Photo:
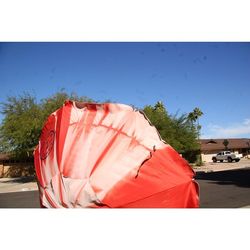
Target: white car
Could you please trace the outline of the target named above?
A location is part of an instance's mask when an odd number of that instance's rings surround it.
[[[238,155],[229,151],[223,151],[219,152],[216,156],[212,157],[213,162],[217,162],[218,161],[223,162],[225,160],[229,162],[235,161],[238,162],[240,161],[240,155]]]

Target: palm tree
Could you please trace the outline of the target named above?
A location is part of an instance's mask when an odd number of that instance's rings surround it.
[[[223,142],[224,147],[225,145],[225,150],[228,150],[228,147],[227,147],[229,143],[229,142],[226,138]]]
[[[195,128],[194,123],[197,122],[196,128],[197,132],[198,141],[199,141],[200,135],[201,125],[200,127],[199,120],[199,116],[200,118],[203,114],[203,112],[197,107],[195,107],[193,111],[188,114],[188,120],[190,120],[192,124],[193,128]],[[198,161],[199,163],[197,164],[202,164],[201,153],[200,151],[198,157]]]
[[[203,112],[197,107],[195,108],[194,109],[194,110],[188,114],[188,118],[192,123],[193,125],[196,121],[197,122],[197,126],[196,126],[198,134],[198,139],[199,141],[200,131],[201,127],[199,123],[199,116],[200,118],[203,114]]]

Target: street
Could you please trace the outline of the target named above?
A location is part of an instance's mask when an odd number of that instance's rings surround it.
[[[239,169],[223,171],[207,173],[201,172],[196,172],[196,179],[199,184],[200,188],[200,208],[238,208],[248,206],[250,205],[250,168],[246,168],[244,169]],[[0,193],[0,208],[40,208],[38,191],[36,190],[34,191],[24,191],[18,192]]]
[[[223,171],[207,173],[201,172],[196,173],[196,179],[200,186],[200,208],[237,208],[246,206],[250,206],[250,168],[246,168],[244,169],[239,169]]]
[[[38,191],[26,191],[22,192],[16,192],[4,193],[0,193],[0,208],[38,208],[40,207],[39,200],[39,196]]]

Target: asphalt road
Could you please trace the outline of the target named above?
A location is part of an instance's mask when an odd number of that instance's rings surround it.
[[[250,206],[250,168],[246,168],[244,169],[231,170],[215,172],[207,173],[202,172],[196,174],[196,179],[200,186],[200,208],[237,208],[246,206]]]
[[[22,192],[16,192],[4,193],[0,193],[0,208],[40,208],[39,197],[38,191],[24,191]]]
[[[237,208],[246,206],[250,204],[250,168],[245,169],[241,169],[224,171],[207,173],[201,172],[196,174],[196,179],[200,186],[200,208]],[[23,192],[1,193],[0,196],[0,208],[39,208],[39,200],[38,191],[27,191]]]

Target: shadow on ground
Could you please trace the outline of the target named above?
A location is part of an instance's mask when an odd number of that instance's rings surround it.
[[[198,180],[205,180],[212,181],[209,183],[212,183],[222,185],[235,185],[239,187],[241,187],[250,188],[250,168],[246,168],[244,169],[231,170],[223,171],[206,173],[202,172],[197,172],[196,175],[195,179]]]
[[[37,181],[36,176],[24,176],[26,177],[22,177],[12,178],[8,180],[2,181],[0,182],[2,183],[22,183],[35,182]]]

